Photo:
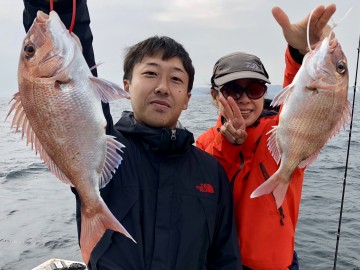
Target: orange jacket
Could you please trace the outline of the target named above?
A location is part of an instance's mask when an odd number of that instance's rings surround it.
[[[278,115],[261,118],[258,125],[247,128],[248,137],[242,145],[232,145],[218,130],[221,125],[221,115],[215,126],[199,136],[196,142],[197,146],[213,155],[220,161],[233,185],[234,207],[235,218],[239,239],[243,264],[255,270],[268,269],[288,269],[292,262],[294,249],[294,239],[296,224],[298,219],[304,171],[297,168],[293,175],[282,207],[278,210],[272,194],[250,199],[250,194],[280,167],[275,162],[267,147],[268,133],[278,122]],[[291,57],[287,48],[286,53],[286,67],[284,85],[290,84],[300,66]]]

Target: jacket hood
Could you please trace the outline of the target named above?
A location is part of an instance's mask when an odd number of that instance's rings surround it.
[[[176,129],[172,130],[168,128],[156,128],[145,125],[136,121],[134,117],[133,112],[128,111],[124,111],[119,121],[115,125],[115,129],[120,132],[126,137],[130,137],[131,139],[135,139],[142,143],[147,149],[157,152],[165,153],[170,154],[182,153],[187,151],[191,147],[194,142],[194,137],[192,133],[187,130],[178,122]]]

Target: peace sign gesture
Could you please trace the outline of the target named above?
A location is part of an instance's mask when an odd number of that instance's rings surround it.
[[[222,134],[230,143],[240,145],[246,140],[247,136],[246,127],[244,119],[238,106],[234,99],[230,95],[226,100],[222,95],[219,100],[224,108],[224,115],[223,115],[226,120],[226,122],[221,126],[220,131]]]

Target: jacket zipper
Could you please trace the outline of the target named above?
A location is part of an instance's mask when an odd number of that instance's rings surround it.
[[[172,129],[174,130],[171,130],[171,134],[172,132],[171,136],[171,140],[174,140],[172,141],[176,140],[176,129]]]

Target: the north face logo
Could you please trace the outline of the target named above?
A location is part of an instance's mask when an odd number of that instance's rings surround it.
[[[212,185],[210,184],[199,184],[201,185],[195,187],[201,192],[206,193],[214,193],[214,189]]]
[[[262,68],[256,63],[251,62],[247,62],[246,61],[245,66],[251,70],[263,71],[262,70]]]

